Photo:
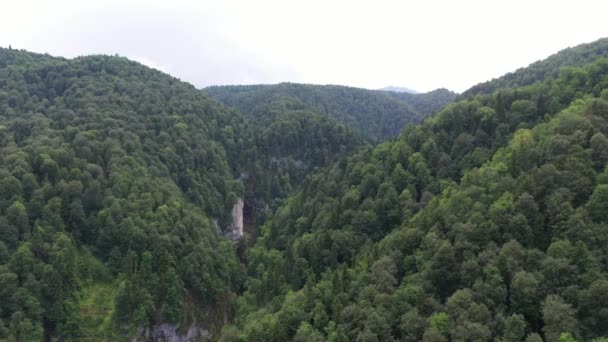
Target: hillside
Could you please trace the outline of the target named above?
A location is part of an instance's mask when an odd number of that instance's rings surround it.
[[[426,117],[434,114],[450,102],[457,98],[458,94],[455,93],[444,88],[440,88],[426,93],[420,93],[414,94],[402,92],[386,92],[391,97],[407,103],[419,113]]]
[[[369,90],[342,86],[329,85],[325,86],[288,83],[273,85],[235,86],[218,86],[205,88],[204,92],[219,101],[242,112],[245,116],[254,117],[262,116],[267,109],[267,103],[286,101],[299,108],[308,110],[330,118],[347,126],[362,134],[370,143],[376,143],[384,141],[397,135],[404,126],[410,123],[418,122],[432,113],[428,111],[420,111],[408,102],[409,98],[391,97],[389,92]],[[438,97],[419,95],[412,95],[416,97],[421,96],[423,102],[433,102],[436,107],[441,107],[451,100],[447,96]]]
[[[240,285],[244,274],[231,243],[218,234],[211,221],[228,222],[233,201],[243,193],[243,184],[233,176],[241,157],[239,146],[245,123],[241,116],[205,97],[196,89],[171,77],[120,57],[92,56],[69,60],[19,51],[0,49],[0,292],[0,339],[31,341],[54,338],[75,339],[86,336],[109,340],[132,335],[137,327],[163,322],[188,325],[203,320],[209,321],[207,329],[217,328],[223,321],[211,318],[223,316]],[[105,330],[93,332],[86,322],[99,317],[113,322]],[[100,306],[90,307],[96,299],[88,295],[102,294],[111,300]],[[196,310],[195,306],[207,307],[206,311]]]
[[[256,214],[262,221],[266,207],[288,195],[309,173],[365,146],[363,137],[334,120],[287,101],[259,104],[265,115],[253,120],[212,100],[191,85],[119,56],[95,56],[67,59],[0,48],[0,248],[0,286],[3,300],[0,304],[0,339],[36,340],[45,338],[122,340],[142,332],[154,334],[165,325],[185,331],[210,331],[214,336],[232,311],[232,303],[245,278],[233,244],[222,236],[231,230],[233,205],[244,198],[245,220],[254,225]]]
[[[0,341],[104,341],[165,340],[169,334],[181,339],[236,341],[444,341],[606,342],[608,331],[608,58],[603,58],[606,39],[564,51],[460,96],[443,88],[421,95],[344,87],[295,84],[208,87],[202,91],[171,76],[121,57],[97,55],[68,59],[0,47]],[[235,220],[244,225],[245,237],[235,233]]]
[[[247,157],[243,168],[247,173],[245,184],[245,197],[261,204],[270,204],[285,197],[298,187],[305,177],[318,168],[330,165],[341,157],[352,153],[367,146],[365,139],[351,128],[332,119],[313,111],[299,102],[287,97],[279,97],[267,103],[257,103],[257,113],[246,117],[247,127],[250,138],[243,148]]]
[[[470,96],[451,104],[421,124],[408,126],[398,139],[358,153],[311,177],[264,226],[256,244],[247,254],[246,292],[239,299],[234,324],[224,328],[223,340],[283,341],[287,340],[444,341],[565,341],[588,340],[608,336],[607,318],[608,296],[608,219],[605,214],[608,207],[608,156],[608,59],[600,59],[581,68],[565,68],[556,80],[513,89],[499,90],[490,95]]]
[[[541,82],[548,78],[557,78],[562,67],[581,67],[601,57],[608,57],[608,38],[603,38],[591,43],[583,44],[573,47],[567,48],[558,52],[543,60],[535,62],[526,67],[523,67],[513,72],[492,80],[475,85],[461,95],[468,96],[483,94],[490,94],[500,88],[506,88],[530,85],[536,82]]]

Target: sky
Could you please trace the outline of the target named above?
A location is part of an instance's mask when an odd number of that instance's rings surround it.
[[[119,54],[170,74],[201,88],[211,85],[293,82],[323,84],[336,84],[375,89],[387,86],[403,86],[423,92],[443,87],[460,93],[477,83],[497,77],[550,55],[562,49],[608,36],[605,15],[608,11],[608,0],[551,1],[537,0],[484,1],[410,0],[392,1],[289,0],[141,1],[112,0],[98,1],[58,0],[53,1],[3,0],[0,15],[0,46],[16,48],[70,58],[90,54]]]

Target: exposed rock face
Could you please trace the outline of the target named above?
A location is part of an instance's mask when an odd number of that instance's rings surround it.
[[[133,342],[138,341],[161,342],[183,342],[206,341],[211,341],[211,335],[208,331],[197,325],[191,325],[185,334],[180,334],[177,330],[177,326],[175,325],[163,323],[150,328],[145,328],[140,330],[139,337],[133,339]]]
[[[223,230],[217,219],[213,219],[212,222],[218,233],[223,235],[234,242],[238,242],[244,234],[244,212],[245,204],[243,198],[238,198],[232,209],[231,214],[232,221]]]
[[[237,239],[243,236],[243,215],[244,203],[243,198],[238,198],[236,203],[234,205],[232,211],[232,223],[231,225],[232,235],[236,237]]]

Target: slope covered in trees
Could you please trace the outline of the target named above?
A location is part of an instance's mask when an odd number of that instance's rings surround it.
[[[577,67],[583,66],[591,62],[600,57],[605,57],[608,53],[608,38],[603,38],[594,42],[571,47],[558,52],[543,60],[535,62],[526,67],[521,68],[496,79],[477,84],[462,94],[464,96],[469,96],[481,94],[490,94],[500,88],[506,88],[530,85],[536,82],[541,82],[548,78],[557,78],[561,69],[568,66]]]
[[[371,143],[378,143],[393,137],[407,124],[418,122],[432,113],[432,109],[443,106],[456,95],[451,93],[440,96],[421,94],[404,94],[404,96],[390,96],[391,92],[369,90],[349,87],[328,85],[324,86],[289,83],[283,83],[276,85],[233,86],[219,86],[204,88],[205,92],[222,103],[240,110],[243,114],[254,118],[263,117],[268,110],[268,103],[289,102],[293,106],[310,111],[337,121],[359,132]]]
[[[202,319],[205,312],[192,308],[199,306],[221,311],[228,306],[241,283],[242,269],[231,243],[218,235],[210,219],[228,222],[229,206],[243,191],[243,184],[234,177],[235,166],[242,160],[240,146],[244,130],[243,117],[205,97],[193,87],[161,73],[119,57],[95,56],[67,60],[19,51],[1,49],[0,54],[0,317],[0,339],[32,341],[52,338],[75,339],[93,333],[84,329],[90,316],[107,316],[116,323],[101,333],[118,335],[98,335],[94,338],[113,339],[135,333],[128,328],[149,325],[158,322],[187,323]],[[82,306],[94,286],[114,295],[95,309]]]
[[[418,112],[422,114],[425,117],[434,114],[447,104],[454,100],[457,96],[457,94],[444,88],[440,88],[426,93],[418,93],[414,94],[405,92],[394,92],[390,91],[386,92],[389,96],[407,103]]]
[[[398,139],[342,159],[328,170],[314,175],[265,224],[255,245],[247,254],[246,292],[238,299],[235,323],[224,328],[223,340],[280,341],[350,341],[420,341],[558,341],[589,340],[608,336],[607,314],[608,298],[608,223],[605,212],[608,207],[608,156],[608,59],[600,59],[581,68],[564,68],[558,78],[526,87],[499,90],[491,94],[470,97],[451,104],[421,124],[407,127]]]
[[[99,56],[65,59],[0,48],[0,340],[19,341],[62,340],[127,340],[162,322],[184,329],[197,325],[226,341],[392,341],[552,341],[601,340],[608,335],[608,101],[608,59],[598,58],[606,41],[584,47],[589,55],[573,58],[579,66],[552,71],[563,62],[540,63],[546,79],[511,83],[448,103],[455,95],[444,89],[421,95],[397,94],[344,87],[289,84],[208,88],[203,92],[172,77],[120,57]],[[232,206],[239,197],[270,207],[271,213],[249,246],[236,247],[217,231],[229,225]],[[213,101],[205,92],[243,113]],[[436,115],[412,124],[442,107]]]
[[[0,289],[3,299],[0,305],[0,339],[39,340],[43,334],[45,338],[77,339],[81,337],[120,339],[135,335],[136,329],[166,322],[185,328],[194,323],[215,331],[229,315],[234,298],[245,278],[232,244],[220,235],[218,228],[231,226],[231,210],[238,197],[263,205],[286,196],[311,171],[365,145],[363,137],[344,125],[285,99],[265,104],[264,116],[253,120],[212,100],[190,85],[122,57],[96,56],[68,59],[0,48]]]
[[[332,119],[314,112],[300,102],[289,97],[280,97],[265,103],[259,103],[256,108],[260,112],[246,117],[247,129],[250,136],[246,145],[242,147],[247,158],[242,170],[246,170],[245,197],[255,200],[259,204],[272,204],[273,200],[283,198],[295,190],[306,176],[318,168],[329,165],[337,160],[339,156],[351,154],[367,144],[362,136],[351,128]]]

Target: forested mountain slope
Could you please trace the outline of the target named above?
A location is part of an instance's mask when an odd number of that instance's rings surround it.
[[[342,159],[328,170],[314,175],[263,227],[256,245],[248,252],[246,290],[238,301],[235,323],[224,328],[223,340],[274,341],[350,341],[492,341],[557,341],[590,340],[608,335],[608,217],[608,155],[608,59],[600,59],[581,68],[564,68],[558,78],[529,86],[502,90],[487,95],[471,96],[451,104],[419,125],[408,126],[398,139]]]
[[[426,93],[418,93],[414,94],[405,92],[397,92],[387,91],[386,93],[393,98],[398,99],[407,103],[418,112],[422,114],[425,117],[434,114],[447,104],[454,100],[458,95],[455,93],[444,88],[440,88]]]
[[[586,341],[608,337],[608,81],[608,59],[599,58],[607,41],[601,40],[556,61],[538,63],[539,77],[525,75],[453,101],[455,94],[443,89],[425,94],[399,94],[336,86],[298,85],[211,87],[202,91],[165,74],[120,57],[96,56],[67,59],[0,48],[0,341],[126,340],[145,335],[162,324],[180,332],[207,330],[213,339],[229,341]],[[247,206],[270,213],[248,243],[234,245],[220,234],[231,224],[233,204],[244,197]],[[579,65],[555,71],[566,60]]]
[[[283,198],[296,189],[305,177],[318,168],[330,165],[341,156],[350,154],[367,145],[364,138],[355,130],[328,117],[313,111],[299,101],[286,97],[278,97],[266,103],[260,103],[255,107],[261,112],[246,117],[247,127],[250,137],[246,146],[242,146],[247,158],[243,169],[247,170],[245,185],[245,196],[259,203],[271,204],[273,200]]]
[[[84,337],[112,340],[134,334],[134,328],[161,322],[185,324],[221,316],[210,312],[225,311],[241,283],[242,269],[231,243],[218,235],[210,220],[215,218],[227,223],[231,204],[243,191],[243,184],[233,176],[240,160],[244,123],[239,114],[209,100],[193,87],[159,72],[120,57],[94,56],[68,60],[19,51],[0,49],[0,306],[0,339],[32,341],[51,338],[76,339]]]
[[[350,87],[329,85],[325,86],[288,83],[273,85],[233,86],[217,86],[205,88],[204,92],[226,105],[239,109],[243,114],[254,118],[263,117],[268,110],[268,103],[289,102],[293,106],[310,111],[337,121],[359,132],[371,143],[378,143],[395,136],[406,124],[418,122],[428,115],[432,114],[431,110],[444,105],[453,98],[449,96],[425,96],[425,94],[403,94],[408,96],[390,96],[390,92],[363,89]],[[422,99],[410,104],[409,99]],[[418,107],[413,103],[422,104]]]
[[[0,290],[3,299],[0,305],[0,339],[30,340],[91,338],[105,340],[128,339],[145,328],[168,322],[183,329],[201,327],[215,334],[230,314],[232,303],[244,280],[243,266],[237,259],[233,244],[220,235],[221,228],[229,229],[233,219],[230,212],[238,197],[259,205],[268,205],[292,192],[308,173],[366,145],[365,140],[351,128],[285,99],[260,105],[266,115],[253,120],[216,102],[185,82],[121,57],[99,56],[66,59],[8,49],[0,49]]]
[[[601,57],[608,57],[608,38],[603,38],[593,42],[572,47],[562,50],[543,60],[535,62],[526,67],[521,68],[496,79],[477,84],[462,94],[464,96],[468,96],[482,94],[490,94],[500,88],[516,87],[530,85],[536,82],[541,82],[547,78],[557,78],[561,69],[568,66],[577,67],[583,66]]]

